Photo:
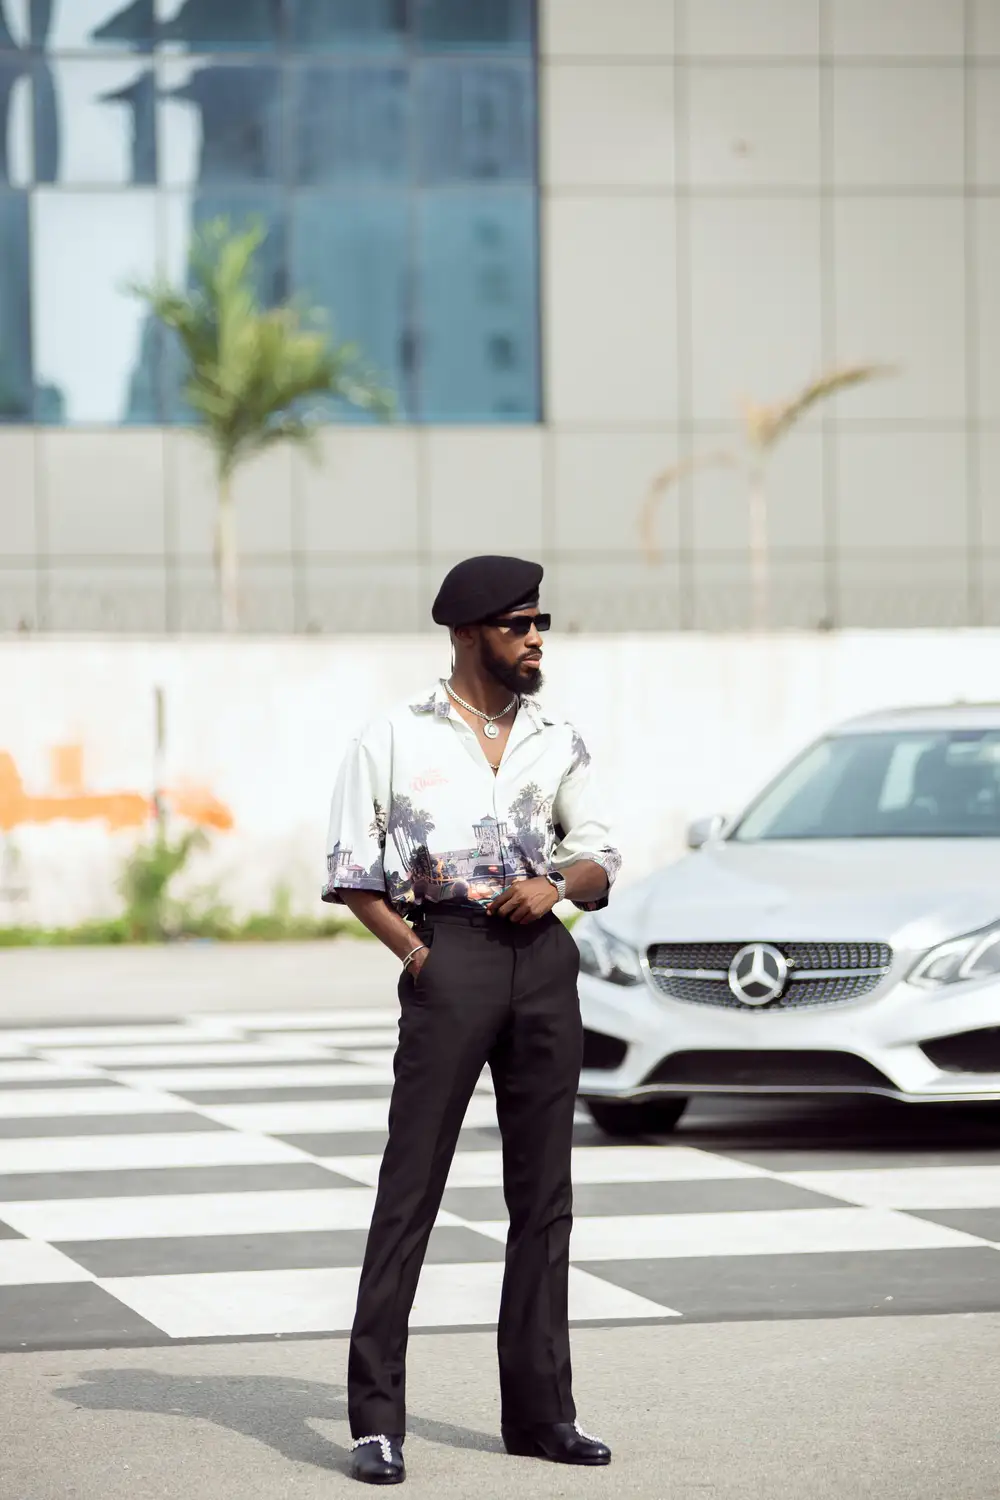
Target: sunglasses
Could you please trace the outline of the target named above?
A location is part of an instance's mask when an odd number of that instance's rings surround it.
[[[544,633],[550,629],[551,623],[551,613],[541,613],[535,616],[520,615],[496,618],[486,621],[489,625],[510,631],[515,637],[524,638],[534,629]]]

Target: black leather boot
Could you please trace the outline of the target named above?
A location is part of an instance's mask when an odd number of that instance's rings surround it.
[[[512,1455],[537,1457],[560,1463],[597,1466],[609,1464],[611,1457],[610,1449],[597,1439],[584,1432],[576,1421],[550,1424],[502,1425],[501,1433],[507,1452]]]
[[[351,1445],[350,1475],[355,1479],[369,1484],[393,1484],[402,1482],[406,1476],[402,1453],[403,1435],[391,1434],[368,1435],[356,1440]]]

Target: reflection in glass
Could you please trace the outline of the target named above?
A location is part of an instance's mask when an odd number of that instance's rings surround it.
[[[325,49],[372,49],[402,51],[405,46],[406,18],[406,0],[291,0],[290,33],[293,45],[304,48]]]
[[[20,55],[0,53],[0,185],[8,184],[25,185],[30,181],[32,173],[31,124],[32,93],[30,79],[30,65]]]
[[[34,314],[34,361],[37,381],[56,387],[65,400],[65,420],[71,423],[119,423],[126,418],[132,371],[137,359],[143,322],[141,305],[122,291],[130,281],[152,279],[156,262],[156,209],[154,193],[144,191],[100,193],[42,189],[33,194],[31,259]],[[154,421],[157,413],[149,409],[140,419]]]
[[[31,353],[29,210],[28,194],[0,192],[0,315],[0,422],[30,422],[33,412]]]
[[[198,63],[169,63],[162,65],[163,104],[161,108],[160,143],[164,182],[171,185],[201,183],[277,182],[283,179],[282,74],[275,66],[246,66],[219,64],[206,60]]]
[[[297,181],[309,183],[404,180],[409,174],[408,121],[408,74],[402,67],[355,67],[306,67],[297,74],[293,96]]]
[[[528,53],[532,48],[534,24],[532,0],[413,0],[418,42],[425,51],[476,50],[502,50]]]
[[[91,40],[95,46],[107,47],[115,45],[123,45],[136,52],[150,52],[154,33],[154,0],[121,0],[120,5],[111,5],[109,17],[91,30]]]
[[[35,183],[50,183],[55,181],[58,175],[60,148],[60,123],[54,81],[51,68],[47,60],[39,59],[32,69],[33,121],[33,174]]]
[[[141,63],[86,59],[53,59],[48,63],[58,107],[46,116],[36,109],[35,136],[36,154],[55,168],[55,180],[74,185],[142,185],[156,182],[156,85],[152,69]]]
[[[0,0],[0,50],[9,51],[19,50],[23,39],[17,36],[12,28],[12,17],[9,13],[9,0]]]
[[[157,149],[156,126],[157,121],[156,78],[152,70],[148,69],[121,88],[104,95],[104,102],[121,106],[126,110],[129,126],[130,182],[135,185],[155,184],[157,180]]]
[[[424,420],[534,420],[538,414],[533,0],[0,0],[0,419],[84,422],[184,421],[181,352],[121,287],[161,270],[183,285],[192,237],[200,225],[224,216],[235,230],[257,219],[267,235],[259,257],[261,300],[271,305],[298,291],[329,311],[336,337],[355,340],[409,415]]]
[[[275,49],[280,41],[282,0],[159,0],[158,40],[188,47],[193,51],[206,51]]]
[[[429,183],[493,180],[530,182],[534,176],[534,147],[535,133],[533,77],[528,65],[429,63],[420,69],[420,159],[422,180]]]
[[[427,193],[421,203],[419,246],[419,289],[423,355],[420,374],[421,417],[429,421],[530,421],[539,418],[539,384],[536,353],[538,317],[535,199],[532,190],[504,192],[484,190],[459,193]]]
[[[408,326],[408,204],[404,194],[308,195],[296,200],[293,219],[291,260],[293,292],[326,310],[333,337],[357,342],[380,379],[396,392],[400,416],[409,410],[407,358],[411,343]],[[357,411],[347,413],[351,421],[365,420]]]
[[[107,51],[126,49],[137,52],[148,52],[151,48],[153,32],[153,0],[39,0],[30,0],[28,6],[32,47],[52,52],[99,49]]]
[[[138,353],[129,374],[125,411],[122,419],[125,424],[160,424],[166,420],[165,375],[166,364],[165,349],[166,336],[161,324],[144,315],[141,325],[138,343]]]

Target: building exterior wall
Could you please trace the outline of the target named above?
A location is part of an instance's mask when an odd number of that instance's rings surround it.
[[[721,470],[686,479],[667,498],[659,524],[662,559],[650,564],[640,548],[637,518],[652,479],[664,467],[730,440],[740,397],[778,399],[830,364],[874,359],[898,366],[896,375],[841,397],[803,424],[778,452],[770,482],[771,618],[778,627],[992,625],[1000,620],[1000,28],[994,0],[541,0],[539,19],[543,413],[540,425],[336,427],[325,432],[319,468],[292,453],[273,453],[239,480],[246,628],[255,631],[425,630],[428,602],[443,570],[460,554],[499,549],[539,555],[548,565],[547,598],[561,625],[582,630],[741,629],[749,616],[747,497],[738,474]],[[0,629],[203,631],[217,624],[211,555],[212,473],[194,439],[176,428],[0,427]]]

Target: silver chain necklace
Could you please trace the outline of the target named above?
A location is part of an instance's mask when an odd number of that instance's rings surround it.
[[[442,683],[453,700],[468,711],[484,720],[483,732],[486,737],[492,740],[498,738],[500,733],[495,721],[500,719],[507,715],[518,703],[518,695],[514,696],[508,704],[500,713],[490,716],[473,706],[457,695],[447,680],[442,679]]]

